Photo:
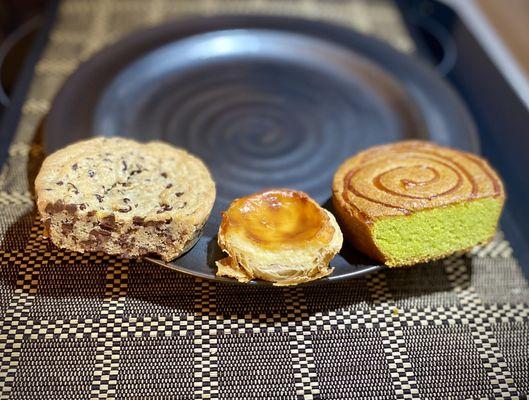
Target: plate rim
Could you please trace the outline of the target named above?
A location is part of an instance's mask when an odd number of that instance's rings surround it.
[[[340,275],[329,275],[322,278],[293,285],[274,285],[274,282],[258,279],[254,279],[247,282],[241,282],[235,279],[215,275],[210,275],[181,266],[172,261],[167,262],[154,257],[147,256],[142,258],[150,263],[190,276],[198,278],[210,280],[227,284],[255,287],[277,287],[317,285],[324,285],[356,278],[382,270],[388,269],[389,267],[383,264],[374,264],[360,270]],[[178,261],[177,257],[174,261]]]

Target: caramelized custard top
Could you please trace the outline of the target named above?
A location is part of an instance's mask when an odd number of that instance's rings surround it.
[[[326,243],[330,241],[335,230],[328,222],[328,216],[320,207],[303,192],[286,189],[272,189],[235,200],[223,215],[221,228],[225,233],[229,230],[241,234],[249,240],[267,249],[274,249],[288,247],[302,247],[314,241],[318,243]]]

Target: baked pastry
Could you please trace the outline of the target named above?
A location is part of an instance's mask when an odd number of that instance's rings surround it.
[[[218,244],[229,256],[217,262],[218,270],[216,275],[231,277],[243,282],[258,278],[273,282],[277,285],[292,285],[317,279],[332,273],[329,262],[340,250],[343,239],[342,234],[333,215],[322,208],[306,194],[300,191],[285,189],[271,189],[234,200],[227,211],[222,213],[222,220],[218,236]]]
[[[58,247],[80,252],[91,251],[100,251],[129,258],[152,254],[159,255],[165,262],[174,259],[190,248],[197,240],[213,206],[215,198],[215,185],[207,168],[200,160],[185,151],[161,142],[139,143],[129,139],[115,138],[96,138],[76,143],[58,151],[46,158],[36,179],[35,186],[38,210],[46,228],[47,234]]]
[[[345,161],[336,172],[333,183],[333,203],[346,238],[361,251],[391,267],[408,265],[440,258],[458,251],[463,251],[490,240],[494,234],[506,198],[501,180],[486,161],[474,155],[422,141],[405,141],[371,148]]]

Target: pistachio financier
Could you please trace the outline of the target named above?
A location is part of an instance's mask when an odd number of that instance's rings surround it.
[[[58,247],[80,252],[99,251],[131,258],[154,253],[167,261],[178,257],[195,243],[212,209],[215,198],[215,185],[208,170],[202,161],[183,150],[161,142],[139,143],[135,141],[117,137],[107,138],[100,137],[69,145],[46,158],[36,179],[35,186],[38,209],[49,237]]]
[[[336,172],[333,183],[333,203],[346,238],[360,250],[389,266],[403,266],[440,258],[458,251],[463,251],[490,240],[494,235],[505,200],[503,184],[497,174],[485,160],[475,155],[423,141],[406,141],[371,148],[345,161]]]

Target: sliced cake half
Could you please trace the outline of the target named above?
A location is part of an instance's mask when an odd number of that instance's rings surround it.
[[[389,266],[403,266],[440,258],[458,251],[466,250],[490,240],[494,236],[505,199],[505,194],[502,182],[498,175],[485,160],[472,154],[422,141],[406,141],[371,148],[345,161],[336,172],[333,183],[333,203],[346,238],[361,251]]]

